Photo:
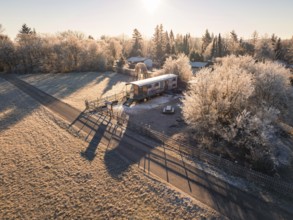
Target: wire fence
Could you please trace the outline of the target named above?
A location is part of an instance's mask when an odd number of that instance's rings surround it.
[[[190,157],[190,156],[214,166],[219,167],[226,172],[233,175],[244,178],[248,180],[256,183],[262,186],[266,189],[275,191],[284,195],[288,197],[293,198],[293,184],[286,182],[274,177],[269,176],[259,172],[255,171],[234,163],[228,160],[214,154],[212,154],[202,149],[197,148],[181,140],[175,139],[164,134],[154,130],[149,127],[145,127],[137,124],[133,122],[127,121],[124,117],[120,117],[117,113],[117,115],[111,115],[118,121],[126,128],[145,136],[149,137],[158,141],[166,147],[186,155]]]

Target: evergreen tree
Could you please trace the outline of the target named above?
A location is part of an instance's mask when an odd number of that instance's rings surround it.
[[[176,36],[175,43],[176,51],[178,54],[183,53],[183,40],[184,42],[183,37],[181,34],[177,34]]]
[[[26,35],[37,33],[35,32],[37,31],[33,30],[25,24],[23,24],[21,30],[20,29],[19,34],[28,34]]]
[[[170,34],[170,39],[169,37],[170,41],[171,49],[171,54],[175,55],[176,54],[175,43],[175,39],[173,31],[171,29]]]
[[[239,40],[237,35],[235,31],[234,30],[230,32],[230,38],[228,42],[229,42],[228,47],[229,53],[232,54],[238,55],[242,53],[241,44],[242,40]]]
[[[284,57],[283,51],[282,47],[281,38],[278,38],[277,42],[276,42],[274,51],[275,53],[275,59],[280,60],[282,60]]]
[[[203,37],[202,38],[202,53],[204,53],[209,44],[212,42],[212,38],[207,28],[206,31]]]
[[[166,49],[166,41],[164,31],[163,26],[164,25],[160,24],[159,28],[160,42],[162,46],[162,52],[163,50],[162,54],[164,55],[164,53]]]
[[[165,53],[167,54],[171,54],[171,47],[169,35],[167,31],[165,33],[165,42],[166,40]]]
[[[190,36],[191,35],[187,34],[183,37],[182,50],[182,51],[185,55],[189,55],[190,51],[189,42]]]
[[[274,34],[272,34],[271,39],[272,46],[275,47],[276,43],[277,43],[277,36]]]
[[[217,56],[217,38],[214,38],[212,44],[212,46],[211,57],[214,58]]]
[[[203,61],[203,56],[199,53],[193,50],[190,54],[189,58],[191,62],[192,60],[192,62],[199,61]]]
[[[153,38],[153,54],[154,60],[158,62],[159,65],[162,65],[162,63],[165,53],[165,45],[164,47],[165,42],[163,30],[163,26],[161,25],[157,25],[155,29],[155,32]]]
[[[217,47],[217,55],[218,57],[222,57],[223,55],[222,50],[223,52],[222,40],[220,32],[218,36]]]
[[[132,49],[130,55],[131,56],[142,56],[142,37],[140,33],[137,29],[134,29],[132,37],[133,39],[133,44]]]

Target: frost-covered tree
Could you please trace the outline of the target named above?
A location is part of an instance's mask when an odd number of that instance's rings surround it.
[[[208,30],[208,28],[202,38],[202,53],[204,53],[209,44],[212,42],[212,38]]]
[[[120,41],[116,39],[107,37],[103,40],[97,41],[91,39],[85,38],[84,34],[76,31],[67,31],[59,33],[55,35],[38,34],[30,28],[23,24],[22,28],[14,42],[10,40],[7,36],[0,35],[0,68],[8,72],[33,73],[61,72],[82,71],[102,71],[106,70],[107,66],[111,65],[113,60],[119,58],[121,54],[121,50]]]
[[[10,72],[14,69],[14,66],[16,62],[17,56],[17,55],[15,52],[15,46],[13,42],[7,37],[0,37],[0,68],[5,71]]]
[[[202,55],[203,55],[205,61],[211,60],[213,58],[214,52],[214,46],[215,46],[213,42],[214,42],[214,41],[210,43],[206,48]]]
[[[238,36],[234,30],[231,32],[230,33],[230,38],[228,42],[228,49],[230,54],[239,55],[242,53],[242,47],[241,42],[238,38]]]
[[[293,64],[293,35],[292,38],[289,40],[287,40],[285,46],[283,47],[287,49],[284,50],[284,58],[289,64]]]
[[[264,60],[273,60],[275,56],[274,55],[274,49],[269,39],[260,39],[262,40],[258,40],[255,46],[255,55],[254,55],[256,59],[263,61]]]
[[[122,46],[119,40],[112,38],[111,38],[107,44],[107,50],[108,48],[107,52],[109,53],[108,58],[109,64],[110,62],[113,66],[114,61],[119,59],[121,57],[122,53]]]
[[[179,54],[177,59],[174,59],[173,61],[172,57],[167,58],[163,66],[163,69],[165,73],[172,73],[178,75],[181,81],[186,82],[191,78],[192,74],[191,66],[190,66],[189,62],[190,62],[188,57],[184,54]]]
[[[271,172],[274,167],[275,160],[275,156],[273,152],[273,145],[278,139],[277,132],[277,120],[280,113],[284,113],[287,107],[288,99],[292,91],[289,85],[289,71],[279,64],[267,61],[266,63],[256,62],[252,57],[246,56],[237,58],[236,56],[231,56],[220,59],[222,60],[211,69],[204,69],[198,72],[195,77],[191,80],[189,89],[185,94],[183,102],[183,116],[199,142],[204,143],[202,146],[208,146],[211,151],[223,154],[235,160],[239,159],[248,161],[257,169],[262,169],[260,164],[267,163],[271,166],[265,167],[265,171]],[[206,145],[205,140],[210,140],[210,145]]]

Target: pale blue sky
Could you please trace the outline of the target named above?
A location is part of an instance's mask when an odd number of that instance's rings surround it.
[[[54,33],[67,30],[75,30],[83,32],[87,35],[91,35],[96,38],[102,35],[107,35],[116,36],[124,33],[125,34],[131,36],[133,29],[136,28],[141,32],[143,36],[152,37],[156,25],[162,23],[165,30],[173,29],[175,34],[180,33],[182,34],[189,33],[194,36],[202,36],[206,28],[216,34],[220,33],[224,34],[229,32],[234,29],[238,35],[248,39],[255,29],[262,35],[266,33],[270,35],[274,33],[282,38],[291,38],[293,34],[293,0],[192,0],[80,0],[0,0],[0,23],[6,29],[4,33],[14,38],[21,27],[24,23],[42,33]],[[155,5],[154,1],[159,3],[156,9],[149,8],[147,5]]]

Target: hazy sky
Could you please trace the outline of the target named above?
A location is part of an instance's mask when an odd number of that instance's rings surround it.
[[[4,33],[14,38],[24,22],[31,28],[35,28],[37,32],[46,33],[54,33],[67,30],[74,30],[83,32],[87,35],[91,35],[96,38],[102,35],[108,35],[115,36],[123,34],[131,36],[133,29],[136,28],[146,37],[150,37],[153,35],[155,26],[162,23],[165,30],[173,29],[175,34],[179,33],[184,34],[189,33],[193,36],[201,37],[206,29],[216,34],[220,33],[224,34],[229,32],[234,29],[238,35],[245,38],[249,38],[255,29],[262,35],[266,33],[270,35],[273,33],[282,38],[291,38],[293,34],[293,0],[179,0],[0,0],[0,23],[6,29]]]

